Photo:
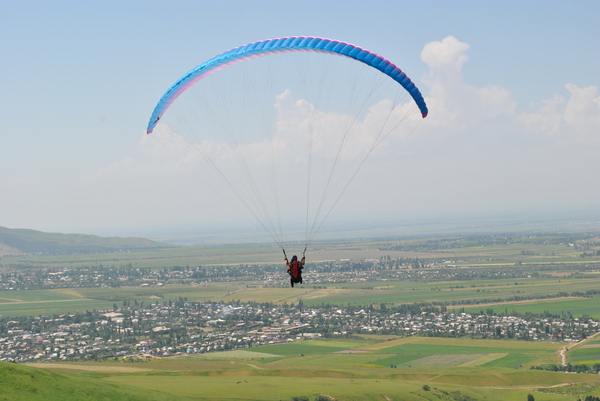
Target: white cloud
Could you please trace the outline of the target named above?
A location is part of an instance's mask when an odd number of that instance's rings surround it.
[[[581,88],[573,84],[566,84],[566,88],[570,95],[569,99],[557,96],[545,101],[543,107],[537,112],[521,115],[520,120],[530,133],[552,136],[563,142],[584,142],[598,146],[600,145],[600,99],[597,86],[590,86]]]
[[[467,83],[463,77],[463,67],[469,59],[466,53],[471,47],[452,36],[427,44],[421,54],[422,59],[429,67],[420,90],[425,94],[430,114],[419,129],[418,142],[414,142],[414,154],[409,164],[398,159],[394,165],[397,170],[409,169],[417,173],[409,177],[397,176],[396,181],[401,190],[390,191],[391,198],[402,197],[406,188],[419,188],[419,196],[414,200],[404,197],[402,203],[414,213],[425,212],[458,213],[503,211],[510,212],[529,207],[535,210],[555,210],[598,206],[596,200],[600,198],[600,184],[596,175],[590,176],[589,171],[600,169],[600,159],[597,155],[600,142],[600,99],[595,86],[581,88],[573,84],[565,84],[570,97],[555,96],[542,102],[542,106],[533,113],[519,113],[511,90],[493,85],[478,87]],[[391,210],[392,202],[381,208]]]
[[[470,46],[449,35],[444,40],[429,43],[425,46],[420,56],[430,69],[423,79],[429,90],[429,95],[426,99],[430,111],[425,130],[429,137],[464,140],[470,136],[473,144],[477,144],[479,150],[486,146],[486,137],[496,137],[495,145],[499,150],[505,145],[541,148],[548,146],[581,143],[586,143],[593,146],[600,146],[600,99],[597,86],[579,87],[571,83],[564,85],[569,93],[568,99],[558,95],[541,101],[542,105],[538,110],[530,113],[519,113],[516,108],[516,102],[509,90],[493,85],[478,87],[465,83],[461,70],[469,58],[466,53]],[[494,151],[491,147],[487,151]]]
[[[461,42],[453,36],[449,36],[442,40],[429,43],[425,46],[421,54],[422,60],[429,66],[430,70],[423,79],[430,89],[430,97],[426,98],[430,111],[430,117],[435,125],[454,125],[450,128],[460,128],[473,127],[485,120],[503,115],[514,115],[515,105],[508,90],[492,85],[480,88],[465,84],[462,75],[462,67],[469,57],[464,53],[471,47],[467,44]]]
[[[548,135],[554,135],[561,131],[561,126],[562,118],[559,108],[565,103],[565,99],[559,96],[553,96],[555,97],[543,101],[543,105],[537,112],[528,114],[522,114],[520,117],[520,121],[529,132],[534,133],[544,133]]]
[[[458,41],[455,37],[450,35],[441,41],[431,42],[425,46],[421,54],[422,60],[433,70],[444,71],[448,74],[459,74],[464,64],[469,58],[465,53],[470,47],[468,44]]]

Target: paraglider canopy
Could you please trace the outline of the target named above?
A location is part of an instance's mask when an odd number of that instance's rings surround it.
[[[305,249],[329,218],[340,210],[380,168],[429,112],[421,92],[399,67],[377,54],[346,42],[314,37],[288,37],[255,42],[226,51],[195,67],[175,82],[160,99],[151,115],[147,129],[173,155],[203,182],[202,187],[210,187],[235,209],[267,232],[276,244],[284,248],[284,232],[290,231],[285,218],[296,215],[295,224],[302,219]]]
[[[378,55],[369,51],[348,43],[327,39],[312,37],[287,37],[256,42],[235,48],[218,55],[201,64],[186,74],[173,85],[167,91],[160,100],[152,114],[147,129],[147,134],[151,133],[165,111],[178,96],[197,81],[231,64],[238,63],[250,58],[264,56],[281,52],[308,51],[327,53],[344,56],[359,61],[380,71],[396,81],[408,91],[420,109],[423,119],[427,116],[428,110],[424,100],[419,90],[406,75],[402,70],[389,61]]]

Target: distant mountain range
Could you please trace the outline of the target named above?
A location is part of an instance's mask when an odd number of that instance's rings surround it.
[[[76,253],[108,252],[160,248],[168,247],[168,245],[142,238],[101,237],[92,235],[74,234],[49,233],[28,229],[13,229],[0,227],[0,255],[30,253],[49,253],[53,254]]]

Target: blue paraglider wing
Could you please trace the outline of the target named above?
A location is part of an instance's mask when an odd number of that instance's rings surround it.
[[[289,37],[268,40],[251,43],[222,53],[201,64],[186,74],[167,90],[158,103],[153,112],[147,128],[147,134],[151,133],[166,110],[178,96],[197,81],[229,65],[241,62],[250,58],[285,52],[299,52],[306,51],[319,52],[339,55],[354,59],[372,67],[389,76],[405,88],[415,101],[424,119],[428,115],[428,110],[422,95],[413,82],[396,65],[376,54],[348,43],[327,39],[312,37]]]

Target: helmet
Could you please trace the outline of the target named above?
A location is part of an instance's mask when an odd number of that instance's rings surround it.
[[[292,258],[292,262],[297,261],[297,257],[295,254]]]

